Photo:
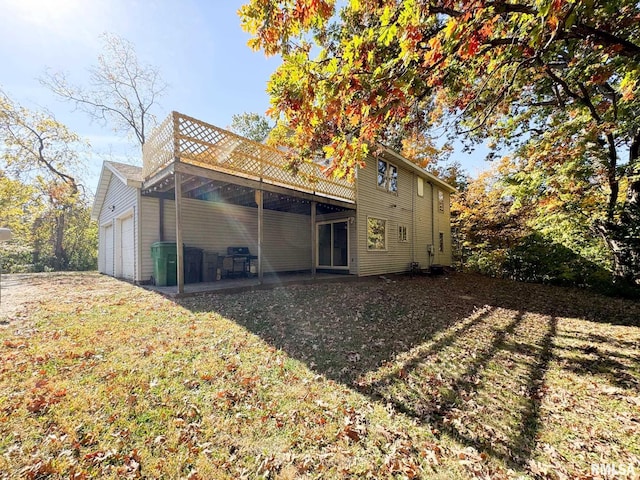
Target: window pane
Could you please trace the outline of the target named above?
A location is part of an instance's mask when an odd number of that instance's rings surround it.
[[[389,186],[388,190],[391,192],[397,192],[397,186],[398,176],[397,167],[393,165],[389,165],[390,174],[389,175]]]
[[[400,243],[401,242],[407,242],[408,240],[407,227],[405,226],[399,226],[398,233]]]
[[[384,220],[373,218],[368,218],[367,227],[367,246],[369,250],[382,250],[386,249],[386,221]]]
[[[444,252],[444,234],[443,232],[439,232],[439,252]]]
[[[331,266],[331,224],[322,224],[318,226],[318,266]]]
[[[381,160],[378,160],[378,171],[377,182],[378,186],[385,188],[386,188],[386,179],[387,163]]]
[[[333,224],[333,235],[334,239],[333,248],[333,266],[348,266],[348,260],[347,255],[348,247],[347,243],[348,239],[347,229],[348,230],[347,222],[338,222]]]
[[[442,212],[444,211],[444,194],[443,192],[439,190],[438,193],[439,210]]]

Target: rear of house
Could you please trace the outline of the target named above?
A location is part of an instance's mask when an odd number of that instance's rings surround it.
[[[357,242],[359,264],[356,274],[363,276],[410,271],[412,263],[422,270],[433,265],[451,265],[450,195],[455,189],[389,149],[385,149],[377,158],[370,157],[365,168],[358,170],[356,206],[358,231]]]
[[[308,183],[280,169],[281,155],[278,151],[174,112],[161,137],[164,143],[145,149],[144,168],[112,162],[104,162],[92,214],[99,224],[99,272],[141,283],[153,282],[154,270],[151,247],[157,241],[175,242],[226,258],[229,247],[247,247],[253,257],[258,257],[256,274],[305,271],[314,274],[318,271],[365,276],[409,271],[413,268],[425,269],[435,264],[451,265],[450,196],[454,189],[387,148],[376,157],[370,157],[365,168],[358,169],[355,184],[319,179]],[[194,128],[204,137],[195,140],[193,131],[182,133],[181,128]],[[223,276],[230,271],[220,262]],[[184,139],[174,142],[172,135]]]

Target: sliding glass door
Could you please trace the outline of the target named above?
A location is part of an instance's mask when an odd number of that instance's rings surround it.
[[[339,221],[325,222],[317,224],[317,268],[349,269],[348,234],[348,220],[341,220]]]

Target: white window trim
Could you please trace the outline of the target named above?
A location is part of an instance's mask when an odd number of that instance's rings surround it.
[[[389,222],[387,218],[376,217],[372,216],[367,216],[366,233],[366,251],[371,252],[388,252],[388,230]],[[369,219],[373,219],[383,221],[385,222],[385,249],[370,249],[368,243],[368,229]]]
[[[350,230],[349,226],[351,217],[345,217],[347,218],[338,219],[316,222],[316,268],[320,269],[341,270],[350,270]],[[319,264],[319,225],[333,224],[336,223],[347,223],[347,266],[328,266]],[[333,227],[331,230],[331,243],[332,247],[331,252],[331,262],[333,265]]]
[[[130,217],[133,217],[134,225],[134,242],[135,240],[135,227],[136,229],[134,213],[136,209],[132,206],[120,214],[115,218],[114,241],[115,260],[114,269],[114,275],[118,278],[122,277],[123,268],[122,263],[122,222]],[[138,259],[136,258],[135,247],[134,245],[134,262],[137,263]],[[135,267],[134,269],[134,276],[135,274]]]
[[[445,234],[443,231],[439,231],[438,242],[438,253],[444,253],[446,249],[445,242],[446,244],[446,239]],[[442,242],[440,242],[440,238],[442,238]]]
[[[398,227],[398,242],[401,243],[408,243],[409,241],[409,233],[408,226],[405,224],[399,224]],[[404,227],[405,233],[405,237],[404,240],[400,234],[400,229]]]
[[[438,208],[440,213],[444,213],[445,209],[445,192],[439,189],[437,190],[438,194],[437,193],[438,196],[437,200],[438,202]],[[440,202],[440,195],[442,195],[442,202]]]
[[[400,169],[394,164],[386,160],[378,159],[377,162],[384,162],[387,166],[385,176],[385,180],[384,185],[378,185],[378,172],[377,167],[376,170],[376,184],[378,189],[397,196],[399,189],[399,185]],[[397,175],[396,190],[394,191],[389,189],[390,181],[390,177],[391,165],[396,169]],[[376,166],[378,166],[376,162]]]
[[[114,218],[100,224],[100,228],[99,237],[106,242],[106,238],[104,235],[106,228],[111,227],[112,245],[112,250],[115,250],[115,233]],[[98,264],[99,271],[102,271],[106,273],[107,268],[106,267],[107,262],[106,253],[106,245],[102,245],[102,254],[100,251],[98,256],[99,266]],[[113,264],[112,276],[115,274],[115,264]],[[114,262],[113,251],[112,251],[112,255],[111,262]]]

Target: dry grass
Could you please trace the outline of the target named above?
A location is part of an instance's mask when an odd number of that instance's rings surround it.
[[[0,478],[138,478],[387,478],[592,478],[603,463],[621,473],[640,473],[640,354],[639,303],[600,297],[574,290],[511,283],[470,276],[366,281],[346,284],[301,286],[239,294],[193,297],[175,303],[142,289],[98,275],[52,275],[23,279],[35,283],[33,297],[0,333]]]

